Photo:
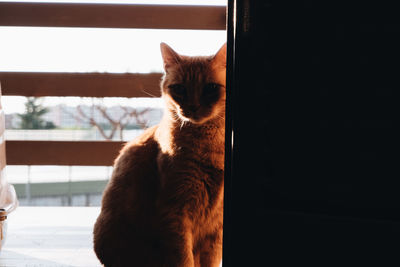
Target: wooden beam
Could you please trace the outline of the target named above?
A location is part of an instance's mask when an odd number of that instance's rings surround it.
[[[114,28],[142,28],[165,29],[185,29],[208,30],[225,30],[225,23],[226,8],[219,6],[200,6],[158,5],[114,4],[67,3],[37,3],[15,2],[0,2],[0,26],[22,26],[67,27],[91,27]]]
[[[99,73],[46,73],[24,72],[0,72],[0,80],[2,87],[3,95],[34,96],[38,97],[43,96],[70,96],[93,97],[160,97],[160,84],[162,73],[136,74],[121,74]]]
[[[7,165],[67,165],[71,166],[75,165],[82,166],[112,166],[114,161],[125,142],[95,141],[10,141],[6,141],[6,151]]]

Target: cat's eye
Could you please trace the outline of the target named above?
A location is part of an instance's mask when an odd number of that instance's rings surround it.
[[[209,83],[205,85],[203,89],[203,94],[206,95],[214,95],[219,94],[220,89],[220,85],[219,85],[215,83]]]
[[[180,84],[171,84],[173,85],[169,85],[168,88],[169,88],[171,93],[173,94],[182,96],[185,95],[186,91],[186,87],[184,85]]]

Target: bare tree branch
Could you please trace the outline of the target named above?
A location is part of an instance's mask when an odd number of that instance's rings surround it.
[[[121,106],[120,107],[123,112],[121,116],[117,119],[111,117],[106,107],[101,105],[97,105],[93,103],[92,105],[90,114],[85,113],[81,106],[77,106],[77,111],[79,115],[73,114],[64,109],[62,110],[77,120],[85,120],[92,126],[96,128],[104,139],[109,140],[113,139],[117,131],[119,132],[119,136],[122,141],[123,139],[123,132],[126,127],[134,121],[140,128],[144,129],[148,127],[148,120],[145,115],[150,111],[149,107],[140,111],[131,107]],[[102,116],[102,117],[108,121],[111,127],[111,132],[107,134],[104,128],[101,124],[95,120],[95,114],[94,110],[97,110]]]
[[[90,117],[84,113],[80,105],[76,107],[78,108],[77,109],[78,113],[84,118],[88,119],[89,123],[93,126],[97,128],[104,139],[109,140],[111,140],[113,137],[115,133],[116,129],[112,129],[111,133],[108,135],[106,134],[104,130],[101,126],[94,118],[94,114],[93,111]]]
[[[133,109],[129,110],[129,108],[125,107],[120,107],[127,113],[130,118],[134,118],[136,123],[137,124],[143,129],[147,128],[148,126],[148,121],[145,117],[145,115],[151,110],[148,108],[146,108],[140,111]]]

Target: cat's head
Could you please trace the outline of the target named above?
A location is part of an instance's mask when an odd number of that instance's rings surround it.
[[[226,83],[226,44],[224,44],[214,56],[201,56],[195,57],[180,55],[165,43],[161,43],[161,52],[164,64],[165,74],[161,83],[162,93],[168,108],[172,109],[182,121],[189,121],[194,124],[201,124],[214,119],[223,118],[225,110],[225,97],[226,93],[225,89]]]

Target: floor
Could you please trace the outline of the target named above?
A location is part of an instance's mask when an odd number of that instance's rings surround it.
[[[92,247],[92,229],[95,221],[100,211],[100,207],[20,207],[8,216],[8,229],[6,242],[0,254],[0,267],[99,267],[101,266],[94,253]]]
[[[92,227],[99,213],[99,207],[20,207],[7,218],[8,226],[7,237],[5,245],[0,253],[0,267],[96,267],[101,266],[94,253],[92,247]]]

